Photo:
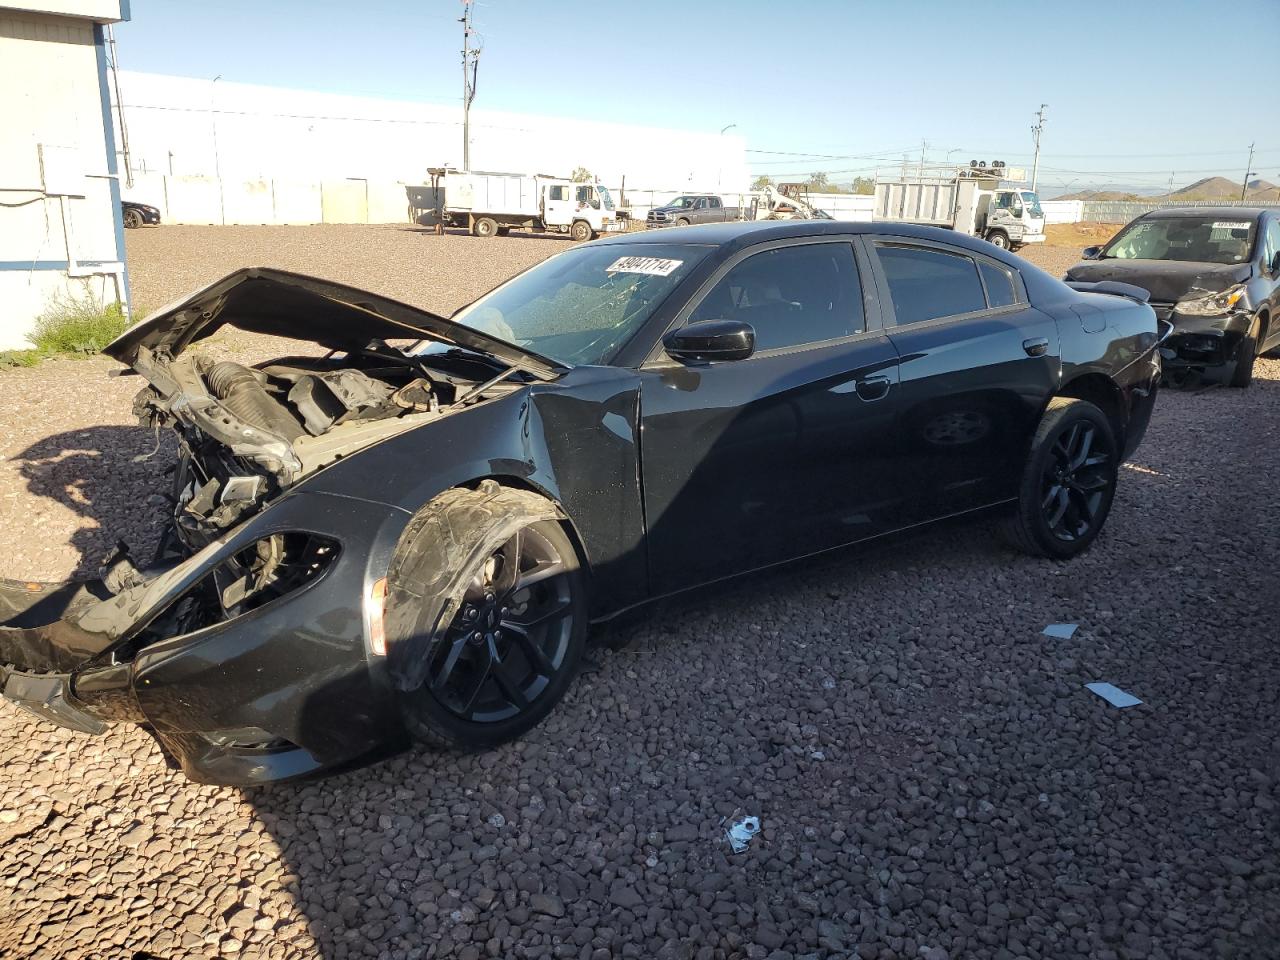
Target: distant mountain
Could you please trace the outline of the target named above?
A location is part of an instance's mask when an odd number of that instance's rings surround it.
[[[1201,179],[1172,192],[1156,194],[1142,193],[1119,186],[1110,190],[1086,190],[1060,196],[1053,199],[1093,201],[1131,201],[1154,200],[1185,201],[1241,200],[1241,185],[1224,177],[1216,176]],[[1245,201],[1280,201],[1280,186],[1260,179],[1250,181],[1245,196]]]

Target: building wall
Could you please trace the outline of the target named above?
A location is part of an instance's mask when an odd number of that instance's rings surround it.
[[[425,182],[427,167],[462,164],[461,110],[458,105],[395,101],[236,83],[221,79],[199,79],[120,71],[120,89],[133,173],[216,178],[230,184],[265,180],[334,183],[347,179],[396,184]],[[473,109],[471,116],[472,169],[564,175],[583,165],[608,184],[618,184],[625,175],[628,188],[745,191],[750,181],[743,138],[711,132],[648,128],[600,120],[584,120]],[[135,194],[142,202],[156,202]]]
[[[107,303],[124,298],[123,251],[113,177],[114,153],[104,121],[104,56],[100,26],[87,18],[39,14],[0,7],[0,92],[4,118],[0,126],[0,316],[0,350],[29,347],[26,336],[37,317],[62,297],[93,296]],[[85,10],[104,5],[85,3]]]

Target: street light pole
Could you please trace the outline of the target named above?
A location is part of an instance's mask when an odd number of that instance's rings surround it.
[[[1251,143],[1249,149],[1249,155],[1244,178],[1242,185],[1241,197],[1240,198],[1242,202],[1245,201],[1249,178],[1252,173],[1252,158],[1254,154],[1256,140],[1255,143]]]
[[[718,152],[717,189],[722,189],[723,155],[723,141],[722,139]],[[721,128],[720,133],[721,139],[728,130],[737,127],[737,123],[730,123]]]

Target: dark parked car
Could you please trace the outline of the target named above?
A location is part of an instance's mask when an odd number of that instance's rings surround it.
[[[1179,382],[1192,374],[1244,387],[1251,383],[1256,355],[1280,346],[1280,325],[1274,322],[1280,314],[1280,210],[1236,207],[1213,208],[1164,208],[1135,219],[1107,244],[1084,249],[1085,261],[1068,270],[1067,281],[1119,281],[1147,289],[1158,318],[1172,322],[1175,332],[1162,347],[1167,377]]]
[[[906,225],[787,221],[674,229],[591,242],[541,263],[446,319],[367,292],[272,269],[240,270],[127,331],[105,351],[150,381],[135,402],[142,423],[172,425],[179,443],[169,541],[146,569],[118,552],[99,581],[83,584],[7,584],[0,595],[4,696],[52,721],[92,733],[112,719],[145,723],[193,779],[226,783],[265,782],[333,768],[413,740],[474,749],[516,736],[540,720],[567,690],[592,623],[663,596],[942,518],[999,507],[1013,541],[1032,554],[1066,559],[1089,547],[1109,515],[1119,466],[1143,438],[1160,379],[1156,317],[1141,298],[1078,292],[1022,260],[954,232]],[[248,367],[189,349],[225,325],[310,342],[324,349]]]
[[[121,200],[123,223],[126,228],[137,228],[147,225],[159,225],[161,221],[160,211],[155,207],[131,201]]]

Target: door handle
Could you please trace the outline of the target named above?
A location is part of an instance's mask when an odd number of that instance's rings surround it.
[[[1031,357],[1039,357],[1046,354],[1048,346],[1048,339],[1043,337],[1024,339],[1022,346],[1027,355]]]
[[[889,377],[881,375],[864,377],[856,381],[855,391],[861,400],[868,402],[873,402],[884,398],[890,390],[892,383]]]

